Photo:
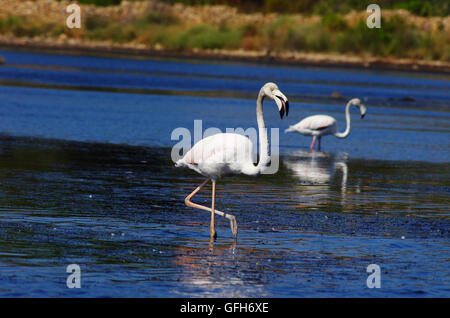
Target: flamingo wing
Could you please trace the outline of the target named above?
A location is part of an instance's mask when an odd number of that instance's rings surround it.
[[[322,130],[332,126],[336,124],[336,120],[332,117],[327,115],[313,115],[315,116],[310,116],[305,118],[299,122],[295,127],[299,130],[308,130],[313,131]]]
[[[249,139],[243,135],[231,133],[221,133],[204,138],[194,145],[185,155],[181,160],[186,164],[195,166],[205,164],[227,164],[239,162],[242,162],[251,158],[253,147],[253,145]]]

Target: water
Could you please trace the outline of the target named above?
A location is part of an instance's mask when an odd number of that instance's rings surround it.
[[[143,60],[7,51],[0,51],[8,63],[0,69],[0,291],[2,297],[352,297],[446,297],[450,296],[449,245],[449,189],[450,77],[446,75],[329,68],[314,68],[155,59]],[[193,130],[194,119],[203,119],[203,128],[255,127],[255,95],[265,81],[274,81],[291,100],[291,110],[287,120],[281,120],[272,102],[265,100],[264,115],[269,128],[280,128],[280,168],[277,174],[257,177],[231,176],[218,182],[217,208],[236,216],[239,227],[238,241],[234,243],[227,220],[216,217],[218,238],[212,245],[209,240],[209,214],[184,206],[184,198],[204,179],[192,171],[174,168],[170,158],[171,148],[178,140],[171,140],[171,132],[179,126]],[[284,129],[307,115],[325,113],[335,116],[343,130],[345,101],[329,98],[334,89],[347,97],[360,97],[369,109],[363,121],[353,111],[351,136],[344,140],[328,137],[322,139],[323,152],[309,152],[310,138],[295,134],[283,134]],[[67,289],[66,266],[73,263],[81,265],[82,289]],[[381,268],[382,285],[380,289],[368,289],[366,284],[368,264],[378,264]],[[201,204],[210,204],[210,185],[195,198]]]

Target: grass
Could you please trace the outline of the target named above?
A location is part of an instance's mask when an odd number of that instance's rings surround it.
[[[88,13],[83,20],[83,27],[78,30],[74,29],[70,30],[59,24],[50,23],[40,20],[8,15],[0,20],[0,34],[13,34],[17,37],[36,37],[54,38],[63,35],[70,38],[86,39],[92,41],[108,41],[114,43],[134,43],[171,50],[224,49],[266,50],[270,52],[290,51],[313,52],[332,52],[349,54],[450,61],[450,36],[442,30],[431,32],[422,31],[399,16],[388,18],[382,17],[382,28],[369,29],[363,20],[350,25],[341,14],[329,12],[323,14],[320,21],[316,23],[298,23],[293,15],[280,15],[270,23],[264,26],[235,21],[230,26],[225,22],[219,25],[205,24],[205,23],[189,25],[171,13],[164,12],[147,12],[135,20],[124,23],[117,19]]]
[[[5,33],[9,32],[19,37],[32,37],[40,34],[41,30],[39,27],[27,19],[25,18],[20,18],[9,14],[6,18],[0,19],[0,33]]]
[[[281,16],[268,26],[259,32],[260,42],[269,50],[285,50],[313,52],[329,52],[359,54],[363,54],[386,57],[390,56],[433,60],[443,60],[450,61],[450,37],[443,32],[435,34],[425,33],[399,16],[394,16],[389,19],[382,19],[382,28],[368,29],[363,19],[354,26],[350,26],[343,17],[332,13],[328,13],[322,17],[321,22],[315,25],[307,24],[296,25],[289,16]]]
[[[242,38],[242,31],[239,29],[231,28],[226,25],[215,26],[204,24],[187,27],[178,20],[178,18],[168,13],[161,12],[159,13],[148,13],[144,15],[139,19],[127,25],[122,25],[119,23],[97,16],[88,16],[85,21],[86,30],[84,35],[91,40],[109,40],[116,43],[124,43],[132,41],[138,42],[149,45],[160,45],[167,49],[176,50],[210,49],[237,48]]]
[[[63,25],[54,23],[50,23],[40,22],[33,21],[26,17],[21,17],[10,15],[4,18],[0,18],[0,34],[11,34],[17,37],[26,37],[45,36],[54,37],[59,35],[65,32],[66,30]]]
[[[315,25],[295,25],[286,20],[277,20],[265,30],[261,31],[269,44],[269,48],[287,49],[297,51],[346,53],[357,54],[365,54],[384,57],[393,56],[399,58],[414,58],[432,60],[443,60],[450,61],[450,37],[443,32],[435,34],[425,33],[398,16],[394,16],[389,19],[382,19],[382,28],[369,29],[361,19],[355,26],[349,26],[343,18],[338,15],[328,14],[323,17],[321,22]]]
[[[181,50],[184,49],[214,49],[237,48],[242,36],[240,30],[232,29],[226,26],[221,26],[217,27],[203,24],[204,25],[195,26],[175,36],[171,42],[165,44],[168,48]]]

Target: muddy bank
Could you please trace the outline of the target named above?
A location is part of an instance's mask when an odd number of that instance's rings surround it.
[[[362,57],[338,54],[322,53],[311,53],[289,52],[273,53],[261,51],[229,50],[221,50],[217,49],[211,50],[178,51],[140,47],[124,44],[116,44],[92,42],[86,43],[57,43],[51,41],[28,39],[16,39],[12,38],[4,39],[0,39],[0,48],[5,49],[15,49],[64,53],[99,55],[130,56],[144,58],[163,57],[210,60],[217,60],[241,62],[249,62],[266,64],[275,63],[279,65],[296,65],[363,68],[372,69],[419,71],[450,73],[450,63],[439,61],[429,61],[406,59],[402,59],[375,57]],[[0,64],[5,63],[0,56]]]

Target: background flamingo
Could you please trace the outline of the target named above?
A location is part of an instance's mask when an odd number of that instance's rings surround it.
[[[314,115],[305,118],[298,123],[289,127],[285,132],[296,132],[308,136],[313,136],[313,139],[309,149],[313,150],[317,138],[318,140],[318,150],[320,150],[321,144],[321,136],[332,135],[338,138],[346,138],[350,132],[350,115],[349,110],[352,105],[358,108],[361,114],[361,118],[364,118],[366,112],[366,108],[357,97],[348,102],[345,109],[346,123],[346,128],[344,132],[338,132],[338,129],[336,119],[327,115]]]
[[[256,114],[259,132],[259,163],[255,166],[252,159],[253,144],[248,138],[242,135],[233,133],[221,133],[207,137],[199,141],[191,150],[186,153],[184,157],[176,162],[177,167],[182,166],[187,167],[207,177],[207,179],[190,194],[186,198],[184,203],[188,206],[212,212],[211,213],[210,232],[211,239],[217,237],[214,225],[214,213],[229,218],[232,233],[235,238],[237,237],[237,223],[234,216],[229,214],[224,213],[215,209],[215,195],[216,181],[223,176],[227,174],[236,174],[257,175],[261,173],[270,161],[269,152],[269,144],[263,116],[262,103],[264,98],[268,97],[276,101],[281,119],[284,115],[288,116],[289,104],[285,95],[279,90],[277,85],[273,83],[267,83],[261,88],[257,99]],[[194,203],[191,200],[198,192],[210,179],[212,182],[212,199],[211,208]]]

